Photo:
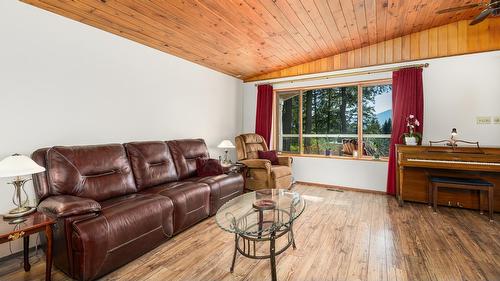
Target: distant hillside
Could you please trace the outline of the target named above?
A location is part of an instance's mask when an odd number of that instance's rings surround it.
[[[387,110],[385,111],[380,113],[376,115],[376,117],[379,123],[380,124],[382,125],[386,120],[391,119],[392,119],[392,110]]]

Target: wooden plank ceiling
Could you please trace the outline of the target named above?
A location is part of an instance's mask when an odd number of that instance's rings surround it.
[[[438,15],[436,11],[444,8],[482,2],[479,0],[276,0],[95,0],[21,0],[27,3],[146,45],[233,76],[245,79],[371,45],[402,36],[465,19],[472,19],[481,9],[472,9]]]
[[[463,20],[424,30],[356,49],[326,57],[320,59],[248,78],[244,82],[264,80],[311,74],[371,66],[451,56],[496,50],[500,50],[500,17],[493,17],[473,26],[469,25],[469,20]]]

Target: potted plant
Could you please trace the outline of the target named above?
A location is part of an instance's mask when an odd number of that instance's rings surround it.
[[[373,159],[376,160],[380,160],[379,146],[378,145],[376,142],[371,141],[371,143],[373,150]]]
[[[415,132],[415,128],[419,126],[420,124],[418,120],[416,119],[414,115],[410,114],[406,119],[407,123],[408,132],[403,134],[402,137],[405,145],[415,145],[419,144],[422,138],[421,134],[417,132]]]
[[[330,156],[332,152],[330,141],[328,137],[326,138],[326,142],[327,148],[325,150],[325,154],[326,156]]]

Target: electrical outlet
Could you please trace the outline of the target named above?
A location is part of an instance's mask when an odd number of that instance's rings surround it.
[[[494,116],[493,119],[493,124],[495,124],[500,125],[500,116]]]
[[[478,125],[487,124],[491,124],[491,116],[477,116],[476,119]]]

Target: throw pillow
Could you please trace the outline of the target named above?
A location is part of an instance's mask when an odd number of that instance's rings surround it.
[[[197,158],[196,161],[196,168],[198,177],[214,176],[218,175],[223,174],[223,169],[220,163],[217,159],[203,158]]]
[[[258,155],[259,159],[263,159],[270,160],[272,165],[279,165],[278,157],[277,156],[277,152],[274,150],[271,150],[267,151],[258,151]]]

